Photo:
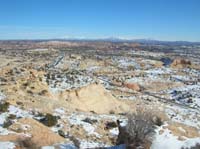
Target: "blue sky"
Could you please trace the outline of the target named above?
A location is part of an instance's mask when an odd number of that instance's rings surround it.
[[[95,38],[116,37],[136,39],[146,38],[162,40],[177,40],[200,41],[200,0],[0,0],[0,39],[39,39],[62,38]]]

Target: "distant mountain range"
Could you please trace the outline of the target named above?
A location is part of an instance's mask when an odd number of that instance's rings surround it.
[[[96,38],[94,39],[90,38],[92,39],[87,38],[83,39],[85,38],[74,38],[58,39],[53,39],[51,40],[67,41],[100,41],[117,42],[135,42],[143,44],[147,44],[162,45],[183,45],[187,46],[192,45],[200,45],[200,42],[183,41],[164,41],[149,39],[128,39],[122,38],[110,37],[108,38]]]
[[[164,45],[181,46],[193,46],[195,45],[200,46],[200,42],[183,41],[164,41],[148,39],[128,39],[122,38],[111,37],[107,38],[96,38],[92,39],[88,38],[64,38],[48,39],[41,39],[25,40],[0,40],[1,41],[39,41],[37,42],[44,41],[86,41],[88,42],[93,41],[98,42],[96,41],[109,42],[135,42],[146,45]]]

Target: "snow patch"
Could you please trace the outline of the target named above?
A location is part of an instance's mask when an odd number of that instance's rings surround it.
[[[186,148],[190,148],[191,146],[195,146],[197,142],[198,144],[200,139],[200,138],[194,138],[190,139],[186,138],[186,140],[182,141],[178,140],[178,137],[173,135],[170,131],[171,130],[165,129],[164,128],[164,132],[161,134],[159,134],[159,132],[162,128],[161,126],[160,128],[156,130],[156,134],[155,138],[152,143],[151,148],[152,149],[181,149],[182,147]]]
[[[0,94],[0,101],[4,100],[6,97],[1,91]]]
[[[200,127],[200,121],[198,120],[199,116],[199,112],[195,110],[187,109],[176,106],[167,106],[165,111],[169,118],[173,121],[181,123],[187,125],[192,126],[198,128]]]
[[[119,132],[118,128],[114,128],[109,131],[111,134],[111,135],[116,136],[118,136]]]
[[[80,147],[81,149],[90,148],[94,148],[107,147],[106,145],[102,143],[89,141],[83,140],[81,140],[80,143]]]
[[[15,144],[11,142],[0,142],[0,148],[3,149],[15,149]]]

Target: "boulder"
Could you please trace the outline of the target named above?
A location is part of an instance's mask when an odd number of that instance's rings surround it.
[[[185,67],[191,65],[191,61],[181,58],[176,58],[178,59],[174,59],[171,65],[173,67]]]
[[[137,91],[141,91],[141,87],[136,83],[124,83],[124,86],[132,90]]]

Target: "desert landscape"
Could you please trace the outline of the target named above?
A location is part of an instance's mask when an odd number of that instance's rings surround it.
[[[171,149],[181,148],[185,149],[192,148],[196,149],[200,147],[200,43],[168,42],[114,41],[77,41],[55,40],[28,40],[26,41],[14,40],[6,41],[0,41],[0,144],[1,148],[12,149],[37,148],[48,149],[63,149],[68,148],[72,149],[81,148],[110,148],[114,147],[122,148]]]

